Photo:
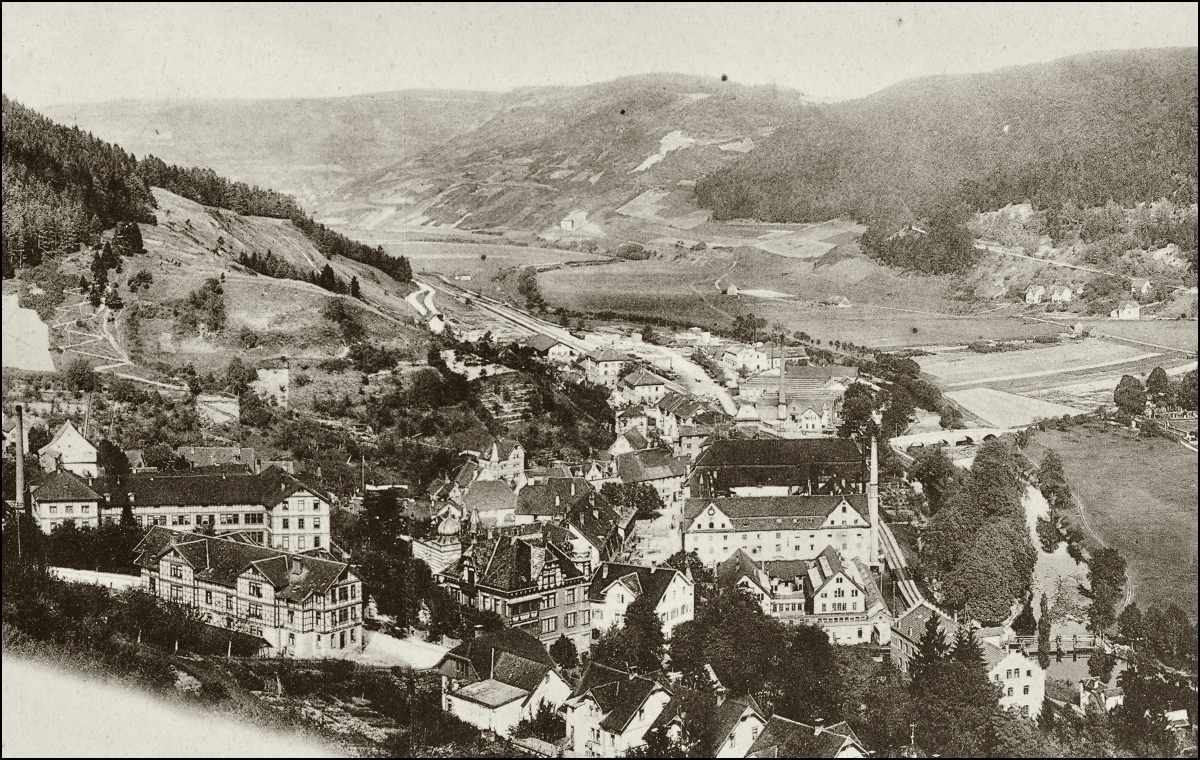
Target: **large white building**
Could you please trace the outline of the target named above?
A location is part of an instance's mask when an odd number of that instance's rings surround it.
[[[97,448],[81,433],[71,421],[67,420],[58,429],[50,442],[38,450],[39,462],[44,470],[49,471],[64,469],[82,477],[96,477],[99,473]]]
[[[360,581],[348,564],[330,559],[328,553],[291,553],[260,546],[239,533],[224,537],[212,537],[154,527],[138,545],[136,563],[141,569],[143,589],[152,595],[196,607],[209,624],[243,632],[266,641],[272,655],[305,658],[340,656],[361,646],[363,594]]]

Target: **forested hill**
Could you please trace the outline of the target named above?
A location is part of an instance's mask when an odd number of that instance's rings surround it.
[[[1042,64],[1010,68],[984,74],[932,77],[903,83],[864,99],[807,109],[753,152],[703,178],[697,185],[697,199],[720,219],[751,218],[781,222],[818,221],[841,215],[871,222],[886,219],[926,217],[948,202],[981,211],[1030,200],[1036,208],[1101,205],[1111,200],[1123,205],[1166,197],[1179,205],[1197,201],[1197,48],[1169,49],[1088,54]]]
[[[114,144],[104,142],[79,129],[61,126],[6,97],[2,97],[3,239],[3,276],[12,277],[18,264],[36,264],[44,254],[73,248],[121,222],[155,224],[155,200],[148,188],[160,187],[195,202],[244,214],[289,219],[325,256],[340,255],[378,268],[403,283],[411,280],[411,270],[405,258],[387,256],[382,250],[357,243],[312,221],[290,196],[222,178],[210,169],[174,167],[150,155],[140,161]]]

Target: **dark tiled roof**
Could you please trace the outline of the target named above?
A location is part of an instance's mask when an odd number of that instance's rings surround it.
[[[687,474],[687,461],[676,457],[667,449],[648,449],[619,455],[616,459],[619,479],[624,483],[639,483],[673,477],[680,477]]]
[[[844,745],[851,743],[861,750],[861,743],[844,722],[825,728],[820,728],[791,720],[775,715],[770,718],[762,733],[751,747],[746,757],[755,758],[834,758]]]
[[[922,601],[903,614],[894,624],[892,632],[898,632],[913,643],[918,643],[924,634],[929,618],[936,614],[939,618],[939,627],[948,642],[952,644],[958,634],[959,624],[926,601]],[[1008,653],[990,642],[979,639],[979,632],[975,630],[974,634],[980,646],[986,666],[991,671]]]
[[[176,455],[182,457],[194,466],[207,466],[236,463],[253,468],[256,463],[256,449],[245,447],[210,447],[182,446],[175,450]]]
[[[854,441],[841,438],[813,438],[809,439],[761,439],[743,440],[729,439],[715,441],[701,456],[696,463],[696,467],[790,467],[811,463],[861,463],[862,456]]]
[[[631,428],[623,433],[622,436],[633,451],[640,451],[649,448],[649,442],[643,434],[636,428]]]
[[[617,412],[617,417],[623,419],[645,417],[646,415],[645,409],[639,405],[633,405]]]
[[[462,643],[447,653],[446,658],[468,661],[479,680],[493,679],[532,693],[554,664],[548,652],[538,639],[519,629],[505,628]]]
[[[463,499],[464,508],[468,513],[477,509],[480,513],[505,510],[515,510],[517,505],[517,497],[511,488],[503,481],[492,481],[480,480],[473,483]]]
[[[562,342],[548,335],[540,333],[537,333],[525,339],[525,344],[539,353],[544,353]]]
[[[604,496],[598,492],[592,492],[586,501],[577,502],[567,512],[565,522],[574,527],[589,543],[602,550],[614,533],[620,521],[620,516],[609,504]]]
[[[632,360],[630,356],[610,346],[605,346],[587,353],[588,358],[595,362],[623,362]]]
[[[747,530],[775,528],[810,530],[821,526],[829,515],[844,502],[857,511],[863,520],[862,527],[869,525],[870,518],[866,495],[860,494],[839,495],[783,496],[748,497],[690,498],[684,501],[684,520],[689,523],[711,504],[731,519],[731,530]]]
[[[646,387],[658,385],[664,385],[666,381],[661,377],[643,368],[641,368],[622,379],[623,384],[629,387]]]
[[[718,414],[711,406],[694,396],[678,392],[669,392],[657,404],[658,409],[665,414],[671,414],[680,419],[702,418],[706,421],[712,422],[725,416],[723,412]]]
[[[583,579],[583,573],[571,560],[569,545],[560,546],[542,534],[520,536],[504,535],[479,540],[458,560],[439,574],[449,578],[462,579],[467,566],[473,566],[477,574],[476,584],[504,592],[524,591],[535,588],[545,563],[554,562],[558,564],[565,580]]]
[[[323,594],[348,568],[347,564],[308,555],[294,554],[238,540],[173,531],[157,526],[149,531],[135,549],[138,554],[134,564],[154,570],[158,568],[158,560],[167,552],[175,550],[193,567],[196,579],[230,587],[236,586],[238,577],[252,566],[272,584],[279,598],[301,601],[315,594]]]
[[[466,488],[472,484],[480,471],[479,465],[473,461],[468,461],[458,468],[454,477],[454,483],[462,488]]]
[[[596,663],[590,663],[571,697],[579,697],[589,693],[600,707],[601,712],[606,714],[600,724],[602,728],[619,734],[646,699],[661,683],[646,677],[627,673]]]
[[[602,602],[605,590],[615,583],[623,580],[640,596],[647,596],[657,604],[662,598],[668,587],[679,571],[671,567],[666,566],[654,568],[616,563],[604,563],[593,576],[589,591],[589,598]]]
[[[39,502],[97,502],[101,501],[101,496],[88,486],[87,482],[70,472],[62,469],[46,476],[32,492],[32,500]]]
[[[544,483],[528,485],[521,490],[517,497],[517,514],[539,516],[558,516],[581,504],[586,504],[589,496],[595,489],[584,478],[570,477],[565,478],[549,477]]]

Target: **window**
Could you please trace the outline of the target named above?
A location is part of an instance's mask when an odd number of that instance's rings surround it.
[[[557,606],[557,592],[553,592],[542,596],[540,603],[540,609],[550,609]]]
[[[172,518],[172,525],[177,526],[186,526],[191,524],[191,520],[190,516],[186,515],[174,515]]]
[[[249,585],[249,591],[250,595],[257,598],[263,598],[262,587],[260,583],[250,582]]]
[[[297,509],[301,511],[305,509],[306,504],[304,500],[297,500]]]
[[[156,591],[156,579],[152,577],[149,580],[149,589],[152,594]]]
[[[1014,689],[1011,687],[1009,687],[1006,693],[1008,697],[1012,697],[1014,694]]]
[[[287,615],[287,619],[289,624],[294,624],[295,613],[291,610],[288,610]]]
[[[351,643],[356,642],[356,629],[351,628],[349,632],[350,641],[353,642]]]
[[[1023,694],[1027,696],[1030,692],[1030,687],[1026,684],[1023,688]]]
[[[557,630],[557,617],[549,617],[541,620],[541,633],[546,634],[551,633]]]
[[[302,517],[297,519],[297,529],[303,530],[305,527],[305,518]]]
[[[243,516],[243,520],[246,525],[260,525],[264,524],[264,513],[258,513],[256,514],[246,514]]]
[[[576,593],[575,589],[569,589],[565,591],[565,604],[571,604],[575,602],[575,597]]]
[[[1027,677],[1032,677],[1032,670],[1030,669],[1031,670],[1027,670]]]
[[[226,595],[226,609],[230,610],[234,609],[235,596],[231,595]]]
[[[213,595],[211,590],[205,590],[205,603],[209,605],[213,604]]]
[[[313,527],[315,529],[321,529],[321,517],[314,517],[312,521]]]
[[[578,614],[574,612],[570,612],[572,613],[567,613],[564,617],[564,628],[572,628],[576,626]]]
[[[321,536],[313,536],[313,548],[321,548]]]
[[[172,601],[178,602],[182,601],[182,586],[171,586],[171,597]]]
[[[345,601],[349,599],[349,588],[346,586],[341,586],[338,590],[339,601]]]
[[[282,549],[290,549],[290,540],[288,536],[284,536],[282,539]]]
[[[302,536],[298,538],[297,545],[298,550],[305,550],[305,538],[306,537]]]
[[[1012,669],[1008,669],[1007,671],[1006,669],[1005,679],[1007,680],[1012,678]]]
[[[827,610],[827,606],[824,602],[821,605],[821,612],[826,612]]]
[[[170,569],[170,574],[172,578],[183,579],[183,570],[181,565],[175,564],[171,564]]]
[[[81,514],[90,514],[90,506],[85,504],[86,505],[81,505],[80,512],[81,510]],[[188,523],[183,523],[186,524]]]
[[[759,734],[759,729],[756,725],[751,728],[751,740],[753,741],[757,739]]]
[[[72,505],[65,505],[64,508],[65,514],[70,515],[74,513]]]
[[[582,612],[583,618],[583,622],[582,620],[583,625],[590,625],[591,621],[591,613],[589,610],[585,610]]]
[[[353,584],[349,586],[349,599],[356,599],[357,593],[357,586]]]
[[[291,646],[295,646],[295,635],[291,633],[289,633],[288,638],[288,645]]]
[[[248,617],[255,619],[262,619],[262,607],[258,604],[250,604],[248,607]]]
[[[222,514],[220,517],[220,524],[225,525],[235,525],[239,524],[240,514]]]
[[[282,528],[285,529],[289,529],[290,525],[290,521],[289,518],[284,517],[286,518],[282,518]]]
[[[861,627],[857,629],[857,637],[860,639],[864,638],[863,637],[863,630]]]

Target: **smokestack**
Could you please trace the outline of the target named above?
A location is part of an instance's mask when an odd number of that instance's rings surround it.
[[[23,417],[23,405],[17,404],[15,408],[17,437],[16,446],[17,453],[16,474],[16,497],[19,516],[28,514],[25,487],[25,462],[24,462],[26,442]]]
[[[573,498],[576,494],[576,484],[573,478],[570,482],[570,494]]]
[[[870,481],[868,487],[868,508],[871,524],[869,533],[870,537],[870,552],[868,565],[873,568],[877,568],[880,564],[879,553],[879,496],[878,485],[879,481],[878,460],[878,446],[877,435],[871,435],[871,446]]]

